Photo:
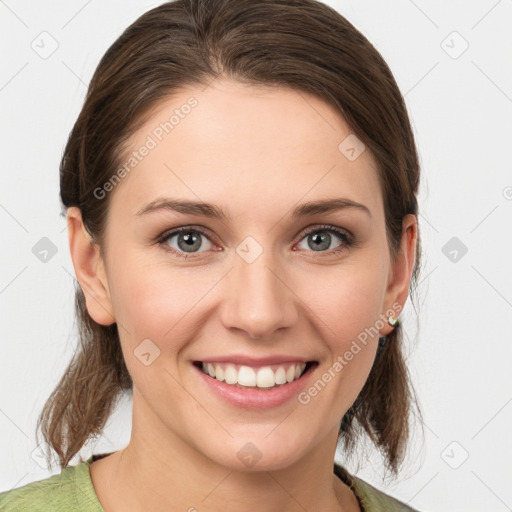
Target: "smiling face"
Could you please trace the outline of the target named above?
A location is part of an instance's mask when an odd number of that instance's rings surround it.
[[[258,89],[219,79],[204,90],[191,86],[161,103],[130,140],[127,155],[145,145],[150,148],[112,191],[106,232],[105,297],[99,291],[92,300],[86,290],[88,311],[98,323],[118,323],[124,357],[134,384],[134,419],[131,438],[146,436],[144,444],[171,450],[179,443],[224,466],[244,470],[248,467],[238,451],[260,458],[257,469],[277,469],[291,465],[328,438],[329,451],[333,449],[339,423],[365,383],[375,357],[378,338],[374,329],[355,354],[354,344],[365,330],[376,326],[383,335],[392,329],[381,320],[398,298],[404,303],[412,261],[397,274],[401,282],[392,288],[393,268],[386,239],[384,211],[375,160],[367,149],[353,160],[337,147],[352,131],[338,114],[318,98],[288,89]],[[253,367],[241,370],[241,382],[251,386],[262,366],[272,366],[262,370],[259,384],[266,386],[295,378],[292,363],[315,362],[299,380],[273,389],[253,390],[237,399],[244,390],[206,375],[199,368],[206,360],[222,370],[216,377],[234,379],[240,366]],[[337,208],[312,207],[312,203],[328,201]],[[325,383],[315,392],[307,392],[320,378]],[[192,96],[196,101],[194,108],[182,108]],[[165,125],[178,108],[172,129]],[[185,205],[190,202],[209,203],[210,207]],[[353,358],[343,357],[352,348]]]

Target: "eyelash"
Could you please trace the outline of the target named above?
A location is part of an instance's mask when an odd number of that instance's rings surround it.
[[[334,255],[347,250],[358,245],[354,236],[350,233],[331,225],[319,225],[311,228],[307,228],[302,234],[298,241],[299,243],[304,238],[311,234],[319,232],[329,232],[339,237],[343,242],[339,247],[326,251],[309,251],[312,252],[317,252],[320,258],[323,254]],[[193,232],[205,236],[208,240],[212,241],[204,230],[191,226],[183,226],[164,233],[157,238],[156,242],[164,250],[184,259],[199,257],[200,253],[185,253],[177,250],[169,246],[166,242],[171,238],[183,232]]]

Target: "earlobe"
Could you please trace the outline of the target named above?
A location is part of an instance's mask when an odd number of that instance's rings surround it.
[[[409,291],[410,282],[416,259],[417,237],[417,218],[414,214],[409,214],[404,217],[403,224],[401,246],[400,251],[395,261],[392,265],[391,272],[392,277],[389,283],[384,304],[386,308],[384,312],[393,310],[397,312],[392,315],[397,319],[405,304]],[[388,324],[381,332],[382,335],[388,335],[394,328]],[[399,304],[399,311],[396,310]]]
[[[85,296],[87,311],[95,322],[102,325],[111,325],[115,321],[105,268],[98,244],[93,241],[82,221],[81,210],[77,207],[69,207],[67,211],[68,235],[70,252],[77,279]]]

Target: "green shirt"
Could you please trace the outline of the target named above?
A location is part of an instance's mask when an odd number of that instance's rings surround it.
[[[105,512],[98,499],[90,477],[89,466],[93,461],[109,454],[92,455],[88,460],[76,465],[62,469],[60,473],[43,480],[30,483],[23,486],[0,494],[0,512],[52,512],[56,511],[75,512]],[[343,481],[353,489],[363,512],[418,512],[412,508],[384,493],[357,477],[351,475],[341,466],[334,464],[334,472]]]

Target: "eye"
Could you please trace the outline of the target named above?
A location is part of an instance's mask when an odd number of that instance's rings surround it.
[[[200,248],[211,249],[212,243],[208,237],[203,231],[190,227],[181,227],[170,232],[164,233],[158,241],[164,249],[178,255],[178,256],[186,258],[188,254],[193,254],[204,251],[199,251]],[[206,239],[206,244],[202,242],[202,238]]]
[[[158,238],[157,242],[163,249],[180,257],[184,258],[205,252],[212,248],[214,244],[211,242],[210,238],[202,229],[198,229],[191,226],[184,226],[164,233]],[[336,253],[346,250],[350,247],[356,245],[356,241],[350,233],[330,225],[321,225],[308,229],[302,236],[301,241],[310,237],[306,247],[301,247],[307,251],[326,253]],[[335,237],[342,241],[340,244],[333,248],[331,243],[335,242]],[[206,243],[202,242],[204,237]],[[201,252],[199,249],[205,249]]]
[[[340,251],[345,250],[353,244],[352,236],[347,232],[333,226],[326,225],[324,226],[317,226],[306,231],[302,239],[301,240],[307,239],[307,247],[301,247],[314,252],[331,252],[336,253]],[[332,235],[341,240],[343,242],[333,249],[332,244],[335,240]]]

